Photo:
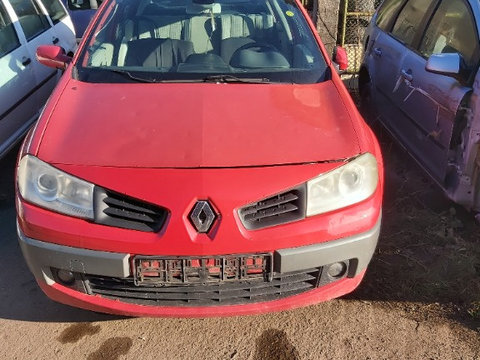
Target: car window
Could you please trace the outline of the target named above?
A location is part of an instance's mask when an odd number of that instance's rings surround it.
[[[68,0],[68,5],[69,9],[74,11],[79,10],[98,9],[102,2],[102,0]]]
[[[10,52],[20,46],[20,43],[13,25],[3,5],[0,1],[0,57],[2,57]]]
[[[27,41],[35,37],[49,28],[50,26],[46,15],[42,13],[42,12],[39,6],[35,1],[31,0],[9,0],[11,4],[14,9],[24,33]]]
[[[327,68],[326,62],[300,8],[292,0],[218,0],[214,2],[202,0],[116,0],[111,2],[91,32],[77,66],[79,77],[85,81],[131,81],[136,78],[150,81],[171,80],[200,80],[212,74],[227,74],[245,78],[266,79],[271,82],[312,83],[323,81]]]
[[[377,26],[383,30],[388,32],[390,29],[390,25],[394,19],[396,15],[405,1],[406,0],[386,0],[382,5],[378,11],[376,22]]]
[[[59,21],[67,15],[66,11],[62,5],[59,0],[42,0],[43,4],[45,7],[51,19],[54,24],[58,23]]]
[[[467,4],[462,0],[444,0],[439,7],[432,19],[421,42],[420,49],[421,54],[428,58],[431,54],[448,53],[460,53],[469,67],[475,65],[478,47],[478,42],[477,31],[472,14]]]
[[[418,30],[427,11],[432,4],[432,0],[409,0],[399,14],[392,31],[392,35],[408,46],[412,45]]]

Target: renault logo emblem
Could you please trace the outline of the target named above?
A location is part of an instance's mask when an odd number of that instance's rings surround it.
[[[208,201],[202,201],[197,202],[191,212],[189,216],[190,220],[196,229],[200,233],[206,233],[209,231],[217,216]]]

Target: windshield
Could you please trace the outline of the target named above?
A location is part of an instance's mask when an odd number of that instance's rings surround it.
[[[112,0],[104,9],[84,47],[75,68],[75,75],[80,81],[95,82],[197,82],[202,81],[264,83],[278,82],[299,83],[316,83],[324,80],[327,66],[313,35],[300,9],[290,0],[208,0]]]

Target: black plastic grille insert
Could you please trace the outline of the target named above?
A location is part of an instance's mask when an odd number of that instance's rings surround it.
[[[239,210],[239,216],[244,226],[249,230],[255,230],[278,225],[300,220],[305,218],[306,208],[306,186],[304,185],[285,192],[246,206]]]
[[[96,295],[128,303],[157,306],[211,306],[245,304],[275,300],[299,294],[313,289],[320,285],[321,268],[313,269],[288,273],[274,274],[272,280],[258,279],[244,281],[198,284],[158,286],[145,285],[141,286],[135,286],[133,277],[125,278],[117,278],[88,275],[84,276],[85,291],[89,294]]]
[[[158,232],[163,227],[168,215],[168,211],[164,208],[151,204],[120,194],[99,187],[95,187],[94,202],[95,221],[96,223],[110,226],[147,232]]]

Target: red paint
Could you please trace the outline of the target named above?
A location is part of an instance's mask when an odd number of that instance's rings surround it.
[[[66,55],[64,49],[59,46],[51,45],[42,45],[37,48],[36,53],[36,57],[39,62],[44,65],[50,67],[58,69],[66,69],[68,65],[72,60],[72,58]]]
[[[261,168],[227,169],[135,169],[103,168],[83,166],[59,166],[62,170],[109,189],[160,205],[170,210],[170,215],[165,232],[156,234],[139,232],[99,225],[57,214],[24,203],[22,208],[25,218],[20,220],[26,236],[65,245],[100,250],[148,255],[214,255],[268,251],[329,241],[367,231],[375,225],[380,213],[382,193],[381,188],[368,200],[350,207],[285,225],[254,231],[247,231],[241,224],[237,215],[237,208],[295,186],[336,167],[341,164],[316,164],[311,165]],[[212,240],[208,235],[196,233],[185,218],[191,210],[196,200],[209,198],[221,215],[221,223]]]
[[[165,207],[170,213],[165,228],[159,233],[147,233],[105,226],[51,212],[27,203],[17,196],[18,224],[27,237],[73,247],[143,255],[215,255],[257,253],[327,242],[365,232],[377,223],[381,210],[383,187],[383,164],[377,140],[361,117],[341,80],[328,59],[332,80],[313,85],[269,84],[92,84],[74,81],[70,65],[50,98],[34,130],[28,137],[21,154],[32,154],[64,171],[103,187]],[[247,231],[238,219],[237,211],[240,207],[294,187],[343,164],[342,160],[366,152],[374,154],[378,160],[379,182],[377,190],[369,199],[349,207],[288,224],[255,231]],[[49,287],[42,278],[37,280],[44,292],[56,301],[91,310],[136,316],[182,316],[197,317],[252,314],[270,311],[278,311],[311,304],[343,295],[355,289],[363,277],[363,273],[355,278],[341,280],[303,294],[275,301],[245,305],[209,307],[157,307],[134,305],[83,294],[57,284]],[[186,217],[198,199],[209,199],[220,216],[213,231],[207,235],[197,233]],[[302,10],[324,55],[328,56],[306,12]],[[92,31],[94,21],[106,21],[99,12],[86,33]],[[44,58],[56,59],[48,50]],[[87,35],[80,46],[85,46]]]
[[[348,58],[346,50],[342,47],[338,45],[335,49],[334,56],[334,61],[339,65],[339,69],[343,71],[348,69]]]
[[[229,167],[300,163],[347,158],[360,153],[356,134],[353,129],[351,117],[346,110],[333,83],[329,81],[315,85],[249,84],[103,84],[87,83],[71,80],[66,86],[59,103],[50,118],[45,136],[56,141],[42,142],[38,156],[49,163],[74,164],[123,167]]]

